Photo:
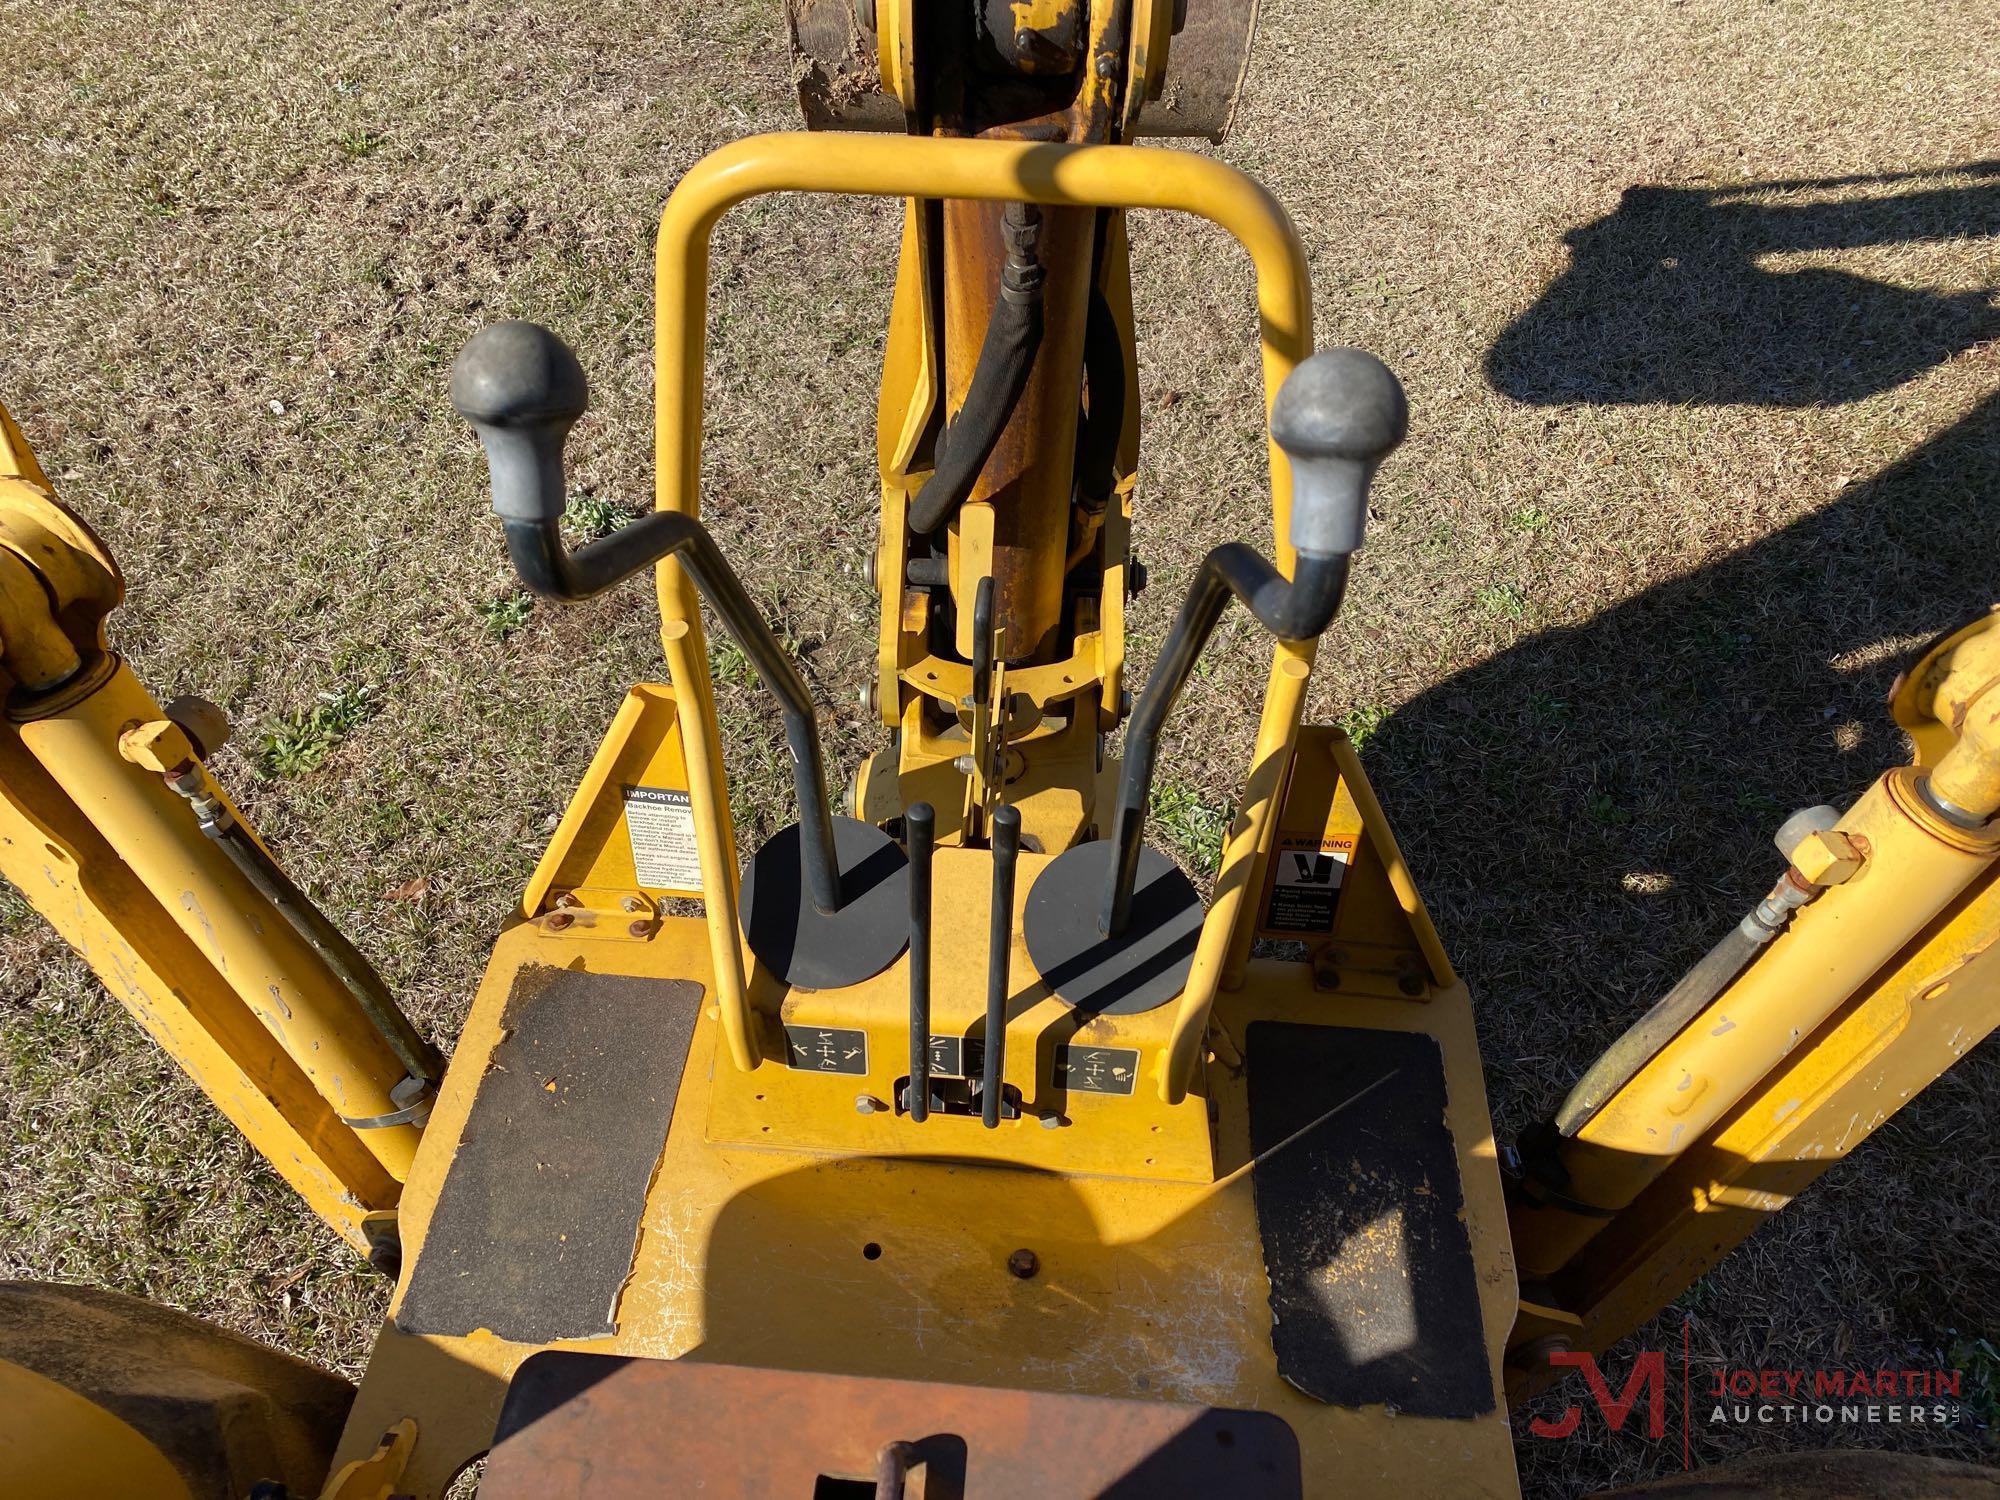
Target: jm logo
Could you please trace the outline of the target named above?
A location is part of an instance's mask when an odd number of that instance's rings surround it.
[[[1621,1432],[1643,1394],[1647,1399],[1646,1435],[1658,1440],[1665,1432],[1666,1357],[1663,1350],[1642,1351],[1620,1394],[1614,1398],[1608,1382],[1591,1352],[1555,1350],[1548,1355],[1551,1367],[1582,1369],[1590,1394],[1613,1434]],[[1581,1407],[1573,1404],[1557,1419],[1532,1418],[1529,1429],[1538,1437],[1553,1439],[1569,1438],[1577,1431],[1582,1415]]]

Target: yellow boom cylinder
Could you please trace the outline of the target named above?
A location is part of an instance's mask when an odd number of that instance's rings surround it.
[[[1552,1276],[1603,1228],[1609,1215],[1630,1205],[1680,1154],[1696,1144],[1778,1064],[1892,959],[2000,857],[2000,774],[1993,773],[2000,720],[1990,709],[1982,720],[1965,724],[1960,740],[1929,774],[1932,781],[1945,776],[1956,793],[1950,818],[1938,808],[1923,772],[1906,766],[1883,776],[1840,821],[1839,829],[1867,854],[1858,872],[1805,907],[1763,954],[1559,1147],[1567,1198],[1585,1210],[1522,1204],[1515,1220],[1517,1253],[1524,1275]]]
[[[62,694],[47,712],[20,725],[21,740],[296,1063],[339,1116],[350,1124],[399,1112],[390,1092],[406,1075],[406,1070],[317,953],[269,905],[201,830],[184,801],[158,776],[124,760],[118,738],[128,726],[162,719],[163,712],[123,662],[114,662],[101,685],[70,701]],[[421,1132],[412,1124],[357,1129],[357,1136],[393,1179],[404,1182]]]

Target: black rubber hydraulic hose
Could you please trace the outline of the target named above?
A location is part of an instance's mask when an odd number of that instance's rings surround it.
[[[188,802],[203,834],[213,842],[306,943],[319,954],[411,1077],[432,1090],[443,1079],[444,1065],[440,1052],[420,1035],[396,1003],[373,966],[297,886],[233,814],[220,795],[212,791],[198,764],[190,764],[167,778],[168,785]]]
[[[1788,869],[1762,901],[1691,967],[1675,985],[1597,1058],[1565,1099],[1554,1120],[1556,1132],[1571,1138],[1633,1077],[1746,971],[1759,954],[1787,927],[1793,913],[1816,897],[1820,889]]]
[[[1719,941],[1648,1011],[1599,1056],[1567,1096],[1555,1119],[1557,1132],[1570,1137],[1675,1036],[1741,974],[1762,947],[1764,942],[1745,934],[1740,924]]]
[[[1126,395],[1125,349],[1112,308],[1100,288],[1092,286],[1083,348],[1088,404],[1080,419],[1077,446],[1077,483],[1081,499],[1094,510],[1108,501],[1115,487],[1117,454],[1124,430]]]
[[[991,315],[963,404],[938,439],[934,470],[911,503],[908,518],[911,531],[928,536],[953,516],[967,499],[1024,392],[1044,332],[1043,273],[1037,255],[1041,212],[1033,204],[1009,203],[1003,222],[1009,250],[1001,275],[1000,296]]]

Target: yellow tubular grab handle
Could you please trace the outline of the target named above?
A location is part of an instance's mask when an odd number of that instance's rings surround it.
[[[1302,245],[1282,207],[1254,180],[1208,157],[1165,149],[863,135],[825,136],[799,132],[747,137],[715,151],[689,170],[664,207],[656,250],[656,479],[658,508],[698,515],[709,237],[723,213],[766,192],[798,191],[921,199],[1022,200],[1048,205],[1181,211],[1206,218],[1231,233],[1248,252],[1256,274],[1266,410],[1289,372],[1312,351],[1310,288]],[[668,665],[677,693],[697,717],[686,751],[721,1020],[736,1065],[747,1070],[758,1063],[737,916],[737,871],[711,683],[695,591],[677,563],[660,564],[658,587]],[[1159,1080],[1163,1098],[1172,1104],[1185,1097],[1211,1006],[1253,876],[1287,753],[1300,718],[1312,647],[1277,647],[1242,811],[1231,827],[1220,875]],[[1289,575],[1290,470],[1281,450],[1268,445],[1278,566]]]

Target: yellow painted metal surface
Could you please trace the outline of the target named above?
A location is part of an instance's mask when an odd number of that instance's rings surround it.
[[[1568,1196],[1606,1210],[1622,1209],[1677,1156],[1694,1145],[1763,1078],[2000,858],[2000,827],[1981,835],[1953,828],[1924,805],[1915,787],[1917,773],[1906,768],[1883,777],[1840,821],[1840,830],[1870,851],[1862,869],[1796,914],[1785,932],[1565,1143],[1561,1157],[1569,1175]],[[1515,1213],[1516,1241],[1524,1273],[1552,1275],[1605,1226],[1604,1218],[1524,1204]]]
[[[1034,201],[1042,204],[1165,209],[1193,213],[1219,224],[1245,246],[1256,272],[1267,408],[1281,381],[1311,348],[1310,292],[1303,249],[1281,206],[1252,180],[1219,162],[1187,153],[990,140],[852,136],[830,151],[823,139],[802,133],[754,137],[723,147],[696,165],[675,189],[664,211],[656,248],[656,483],[659,508],[698,514],[709,236],[729,207],[765,192],[802,191],[921,198]],[[756,1046],[736,904],[737,864],[697,599],[681,568],[670,560],[659,569],[659,593],[670,674],[686,717],[687,764],[702,867],[718,1006],[737,1066],[754,1066]],[[1159,1073],[1158,1086],[1169,1103],[1186,1094],[1205,1020],[1245,913],[1242,893],[1256,884],[1290,739],[1299,721],[1311,647],[1280,646],[1276,654],[1243,814],[1233,826],[1189,994],[1182,1004],[1172,1059]],[[1279,566],[1289,570],[1290,470],[1280,449],[1268,444]],[[881,30],[888,62],[893,24]]]
[[[0,727],[0,871],[89,964],[112,994],[327,1222],[360,1251],[367,1248],[361,1219],[396,1204],[417,1134],[407,1126],[368,1141],[338,1117],[351,1104],[357,1113],[382,1113],[349,1063],[369,1049],[338,1021],[366,1024],[318,960],[203,836],[185,802],[123,751],[154,760],[157,748],[122,739],[164,719],[159,706],[104,646],[104,616],[124,595],[116,565],[95,535],[56,501],[19,428],[0,409],[0,680],[46,691],[15,703],[13,719]],[[330,1028],[315,1027],[316,1012],[338,1018]],[[290,1052],[272,1035],[278,1027],[291,1035]]]
[[[12,726],[0,726],[0,874],[32,902],[61,938],[91,965],[102,983],[317,1213],[359,1251],[368,1248],[359,1224],[366,1211],[394,1207],[400,1187],[338,1117],[207,958],[25,748]]]
[[[375,1452],[343,1464],[333,1474],[322,1493],[323,1500],[390,1500],[401,1491],[402,1480],[418,1437],[415,1423],[405,1420],[391,1425],[378,1441]]]
[[[57,1382],[10,1361],[0,1360],[0,1493],[35,1500],[105,1500],[109,1497],[143,1497],[147,1500],[192,1500],[186,1483],[164,1453],[144,1435],[111,1412]]]
[[[623,790],[626,786],[685,791],[687,774],[677,707],[671,688],[657,684],[638,684],[629,691],[525,890],[518,909],[523,917],[537,916],[555,896],[566,896],[584,911],[633,914],[637,900],[648,914],[659,897],[700,895],[699,888],[644,884],[640,879],[624,811]]]
[[[1932,766],[1957,742],[1960,718],[1973,697],[2000,683],[2000,607],[1947,634],[1896,680],[1889,705],[1894,722],[1910,735],[1916,750],[1915,763],[1921,768]]]
[[[1145,1179],[1060,1166],[1061,1151],[1088,1162],[1093,1132],[1167,1140],[1171,1113],[1145,1090],[1088,1111],[1074,1100],[1074,1125],[1046,1133],[1029,1121],[1008,1137],[1017,1145],[1057,1143],[1041,1168],[964,1160],[969,1121],[881,1119],[866,1127],[921,1137],[932,1159],[917,1159],[879,1135],[831,1139],[858,1092],[885,1081],[793,1073],[771,1061],[746,1077],[731,1066],[712,1003],[705,1005],[681,1083],[667,1148],[650,1186],[634,1273],[618,1305],[616,1337],[566,1348],[1251,1406],[1277,1412],[1300,1434],[1309,1492],[1471,1496],[1516,1493],[1505,1412],[1451,1422],[1321,1405],[1277,1375],[1247,1156],[1249,1127],[1241,1077],[1214,1064],[1182,1110],[1217,1113],[1212,1181]],[[1216,1012],[1225,1051],[1252,1019],[1271,1018],[1428,1031],[1443,1047],[1486,1336],[1497,1389],[1501,1345],[1514,1314],[1514,1282],[1469,1001],[1456,986],[1416,1005],[1364,974],[1334,994],[1315,990],[1304,965],[1259,963]],[[508,1376],[533,1349],[488,1337],[416,1338],[386,1327],[364,1379],[339,1458],[364,1457],[393,1422],[414,1418],[422,1435],[402,1484],[416,1496],[435,1495],[460,1463],[486,1447]],[[707,982],[707,946],[698,922],[672,918],[652,942],[610,946],[516,927],[499,941],[407,1190],[402,1229],[414,1265],[519,966],[542,963]],[[1043,1269],[1030,1281],[1008,1274],[1007,1256],[1033,1248]],[[882,981],[883,1005],[904,977],[901,963]],[[940,868],[982,856],[940,851]]]
[[[162,711],[124,664],[115,662],[103,684],[76,702],[19,725],[20,740],[206,959],[227,981],[287,1055],[344,1118],[367,1118],[395,1112],[390,1092],[406,1070],[303,937],[269,906],[215,844],[203,836],[187,805],[158,776],[124,760],[117,745],[124,727],[162,717]],[[406,1176],[420,1131],[411,1124],[356,1132],[364,1146],[397,1181]]]
[[[1056,1048],[1136,1050],[1141,1071],[1166,1043],[1171,1010],[1085,1018],[1055,998],[1039,980],[1022,936],[1024,911],[1035,879],[1052,859],[1025,853],[1018,858],[1004,1083],[1020,1089],[1023,1115],[989,1131],[976,1119],[938,1114],[920,1130],[887,1110],[863,1114],[854,1107],[859,1096],[893,1102],[897,1083],[909,1074],[909,983],[906,959],[860,985],[837,991],[793,991],[778,1000],[785,1025],[860,1029],[867,1034],[867,1073],[828,1075],[774,1065],[716,1078],[707,1130],[712,1142],[888,1156],[939,1155],[1053,1171],[1206,1182],[1212,1174],[1207,1100],[1197,1095],[1171,1107],[1139,1084],[1138,1069],[1122,1079],[1124,1096],[1060,1088],[1055,1075]],[[984,850],[939,849],[934,863],[932,1033],[984,1039],[992,857]],[[1045,1128],[1043,1115],[1068,1123]]]
[[[1370,969],[1405,986],[1416,975],[1432,986],[1448,987],[1457,981],[1390,827],[1347,735],[1335,725],[1302,726],[1291,760],[1276,827],[1275,854],[1325,854],[1344,859],[1346,867],[1330,929],[1318,932],[1270,921],[1279,872],[1274,858],[1261,887],[1254,930],[1259,937],[1295,940],[1337,953],[1340,967]]]
[[[1566,1288],[1583,1315],[1576,1346],[1601,1350],[1636,1329],[1868,1137],[2000,1024],[2000,872],[1990,867],[1966,895],[1932,922],[1920,939],[1810,1036],[1588,1247],[1565,1278]]]

